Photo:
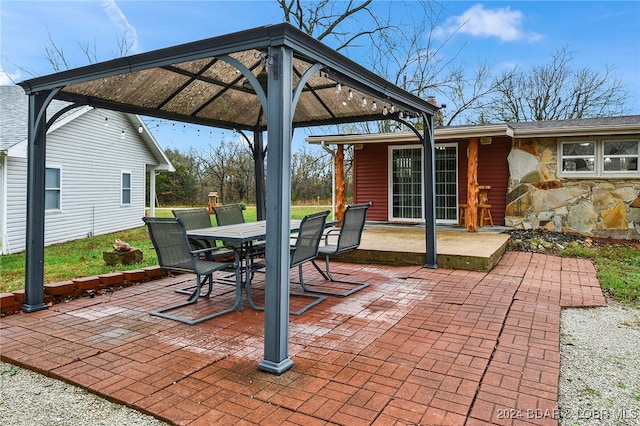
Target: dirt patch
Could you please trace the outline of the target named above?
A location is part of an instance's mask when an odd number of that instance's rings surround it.
[[[627,240],[621,240],[591,237],[579,234],[569,233],[560,233],[537,229],[530,230],[513,230],[505,232],[511,235],[508,245],[508,249],[512,251],[518,251],[539,252],[552,254],[560,252],[571,247],[582,246],[588,248],[598,249],[603,246],[628,246],[640,249],[640,242]]]

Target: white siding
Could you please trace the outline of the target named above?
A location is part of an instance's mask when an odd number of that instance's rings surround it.
[[[157,164],[155,160],[133,125],[123,113],[100,110],[92,110],[47,135],[47,166],[61,168],[61,211],[48,211],[45,215],[45,245],[123,230],[141,226],[145,205],[145,192],[146,164]],[[8,250],[13,253],[25,249],[26,221],[26,186],[27,162],[23,159],[10,160],[8,183]],[[125,170],[131,172],[132,182],[131,205],[121,206],[121,173]],[[109,126],[105,127],[105,117],[108,117]],[[120,135],[124,129],[124,140]]]
[[[7,222],[6,237],[7,247],[3,247],[3,253],[13,253],[24,250],[25,246],[26,230],[26,189],[27,167],[27,160],[23,158],[7,157],[7,171],[6,194],[7,203],[5,212]]]

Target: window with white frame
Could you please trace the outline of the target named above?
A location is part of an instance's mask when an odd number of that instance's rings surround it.
[[[121,205],[131,205],[131,172],[123,172],[121,182]]]
[[[61,178],[60,180],[61,173],[60,168],[46,168],[45,173],[45,210],[60,210],[61,188]]]
[[[634,177],[640,175],[638,167],[638,161],[640,157],[640,141],[636,140],[586,140],[584,141],[561,141],[559,148],[559,173],[564,176],[576,176],[593,177],[610,175]]]
[[[569,173],[592,173],[595,171],[596,153],[596,143],[593,141],[584,141],[580,142],[562,142],[561,145],[561,171]]]
[[[639,145],[638,141],[632,141],[623,140],[619,141],[603,141],[603,172],[638,172]]]

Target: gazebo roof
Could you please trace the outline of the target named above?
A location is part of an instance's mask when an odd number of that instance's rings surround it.
[[[25,81],[20,84],[28,94],[42,90],[60,89],[55,98],[92,106],[178,121],[230,129],[265,130],[267,126],[266,116],[260,96],[261,88],[266,92],[266,74],[270,68],[268,52],[270,46],[289,46],[293,52],[293,87],[295,87],[307,70],[315,66],[315,71],[301,89],[292,122],[293,127],[299,127],[394,118],[391,111],[415,114],[426,111],[430,114],[437,110],[433,105],[399,88],[288,24],[281,24],[261,27],[104,62]],[[259,83],[262,87],[254,90]]]
[[[400,114],[418,117],[422,121],[426,156],[424,179],[426,198],[434,201],[432,162],[431,118],[437,107],[397,87],[288,24],[284,23],[240,32],[105,62],[29,80],[20,83],[29,97],[27,245],[24,310],[28,312],[44,309],[44,216],[46,147],[46,106],[54,99],[70,101],[76,106],[85,105],[148,116],[223,128],[258,131],[267,130],[268,156],[266,175],[266,226],[270,231],[266,242],[267,270],[265,277],[265,358],[258,368],[280,374],[294,365],[288,356],[288,307],[290,264],[290,163],[293,128],[336,123],[390,119],[403,121]],[[435,209],[427,202],[425,234],[427,266],[436,268]],[[258,158],[262,150],[255,149]]]

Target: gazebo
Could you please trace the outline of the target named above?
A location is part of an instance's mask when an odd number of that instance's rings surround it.
[[[262,132],[267,131],[266,223],[269,234],[267,239],[264,360],[257,366],[262,370],[279,374],[294,366],[288,355],[290,173],[291,143],[294,128],[351,122],[382,120],[398,120],[416,133],[424,146],[425,239],[426,267],[437,268],[436,247],[432,116],[438,108],[394,85],[286,23],[253,29],[112,60],[19,82],[29,97],[26,263],[24,312],[46,309],[44,302],[44,240],[46,132],[49,126],[66,111],[85,105],[181,122],[253,132],[256,145],[254,153],[258,183],[258,203],[262,202],[263,163]],[[71,105],[48,119],[45,109],[53,99],[68,101]]]

